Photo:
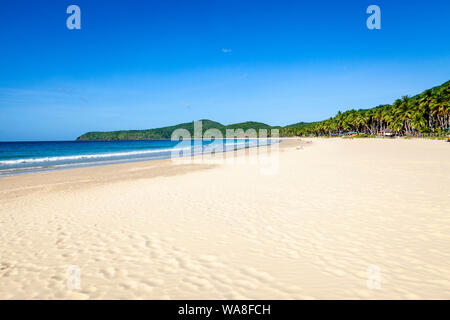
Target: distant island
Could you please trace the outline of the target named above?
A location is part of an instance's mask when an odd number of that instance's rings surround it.
[[[337,115],[327,120],[314,122],[300,122],[286,126],[272,126],[264,123],[251,121],[227,125],[210,120],[202,120],[203,131],[213,128],[220,130],[225,135],[227,129],[241,129],[246,130],[251,128],[256,130],[267,129],[270,135],[270,129],[280,129],[280,136],[303,136],[308,135],[321,136],[336,135],[348,132],[370,136],[380,135],[388,133],[401,136],[410,135],[446,135],[450,130],[450,80],[441,85],[427,90],[413,97],[403,96],[392,104],[382,105],[368,109],[350,110],[343,112],[339,111]],[[77,140],[97,141],[120,140],[131,140],[170,139],[173,131],[182,128],[188,130],[193,136],[194,128],[194,122],[188,122],[177,125],[145,130],[125,130],[106,132],[89,132],[79,136]]]

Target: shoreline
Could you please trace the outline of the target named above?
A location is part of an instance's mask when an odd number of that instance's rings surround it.
[[[142,162],[169,159],[172,159],[172,147],[168,147],[163,149],[134,150],[89,154],[65,155],[49,157],[43,157],[40,165],[36,167],[23,167],[7,169],[0,169],[0,179],[4,177],[43,172],[66,170],[117,164],[133,162]],[[226,150],[227,146],[222,144],[223,150],[217,153],[231,152],[243,149],[264,147],[266,145],[251,145],[239,146],[235,143],[233,150]],[[56,164],[56,160],[60,161],[64,158],[71,159],[98,159],[96,160],[81,162],[71,162]],[[0,160],[0,164],[3,162],[17,162],[19,163],[29,161],[40,162],[35,159],[20,158],[22,159],[4,160]],[[186,155],[181,157],[190,157],[202,154],[207,154],[207,150],[197,153],[191,150],[195,154],[190,156]],[[54,163],[46,164],[48,158],[55,158]],[[279,143],[282,141],[270,141],[270,144]],[[137,155],[134,157],[124,158],[125,154],[130,156]],[[260,140],[267,141],[267,139],[250,139],[245,140]],[[208,148],[206,144],[203,148]],[[210,140],[201,139],[209,142]],[[172,141],[170,140],[160,140],[163,141]],[[156,140],[147,140],[151,142]],[[156,154],[151,157],[150,154]]]
[[[170,158],[162,159],[128,161],[119,163],[85,166],[77,168],[68,168],[57,170],[51,170],[14,175],[0,177],[0,194],[12,191],[23,190],[19,187],[24,183],[29,190],[44,187],[49,185],[62,186],[80,182],[84,184],[94,183],[108,183],[126,180],[131,180],[141,178],[150,178],[183,174],[198,170],[214,168],[221,165],[215,164],[196,163],[195,159],[201,158],[204,154],[191,156],[192,163],[188,164],[176,164]],[[300,145],[311,145],[311,142],[300,139],[289,139],[289,141],[278,143],[280,151]],[[231,150],[221,152],[221,154],[230,153],[234,153],[234,157],[243,155]],[[87,179],[84,177],[96,177],[93,179]],[[145,176],[140,175],[142,172],[146,172]],[[80,175],[85,178],[79,179]],[[265,146],[259,146],[255,149]],[[248,150],[249,148],[239,150]],[[111,175],[112,171],[115,174]],[[14,188],[7,188],[12,186]]]

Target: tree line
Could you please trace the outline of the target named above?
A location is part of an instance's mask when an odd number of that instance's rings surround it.
[[[319,136],[344,134],[349,132],[370,135],[379,135],[388,134],[404,136],[437,135],[443,135],[449,132],[450,128],[450,81],[449,81],[440,86],[429,89],[420,94],[413,97],[406,96],[396,100],[393,104],[381,105],[371,109],[349,110],[345,112],[338,112],[337,115],[327,120],[308,124],[302,123],[298,126],[293,125],[281,128],[281,136],[297,136],[314,135]]]

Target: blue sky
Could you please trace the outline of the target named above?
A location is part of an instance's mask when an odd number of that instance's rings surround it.
[[[450,1],[443,0],[349,1],[249,1],[245,0],[173,1],[111,1],[90,0],[50,1],[2,0],[0,4],[0,141],[39,140],[72,140],[86,131],[152,128],[205,118],[215,120],[225,124],[250,120],[279,125],[326,119],[338,111],[353,108],[367,108],[390,102],[403,95],[413,95],[450,79]],[[66,7],[76,3],[81,9],[81,30],[67,30],[66,25]],[[366,26],[366,9],[371,3],[381,7],[381,30],[369,30]]]

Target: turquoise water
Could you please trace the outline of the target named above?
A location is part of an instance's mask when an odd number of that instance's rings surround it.
[[[186,155],[199,154],[218,144],[222,144],[222,148],[227,151],[273,143],[275,140],[224,139],[224,140],[185,142],[181,145],[179,141],[163,140],[114,141],[59,141],[37,142],[0,142],[0,176],[14,175],[24,173],[98,165],[135,161],[153,160],[170,158],[173,154],[182,152]]]

